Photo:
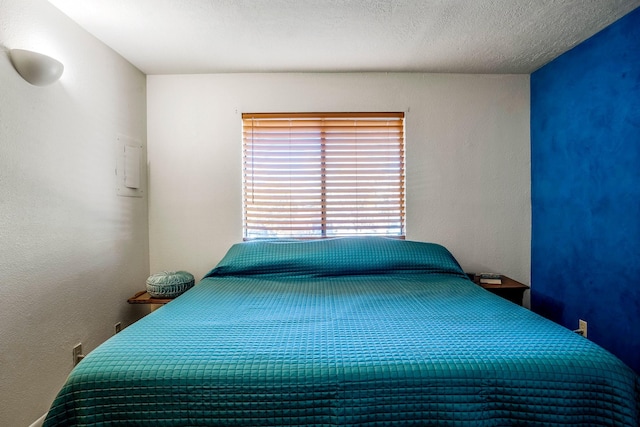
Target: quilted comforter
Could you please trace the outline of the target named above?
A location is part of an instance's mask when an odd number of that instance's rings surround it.
[[[319,242],[252,242],[233,246],[225,258],[193,289],[126,329],[94,350],[73,370],[52,406],[44,426],[105,426],[109,425],[172,426],[224,425],[229,426],[396,426],[405,425],[502,426],[512,425],[555,426],[581,425],[638,426],[638,379],[633,371],[604,349],[562,327],[486,291],[469,281],[449,252],[440,245],[382,239],[337,239]]]

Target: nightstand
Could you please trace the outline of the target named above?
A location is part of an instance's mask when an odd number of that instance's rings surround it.
[[[474,280],[474,273],[466,273],[473,282],[487,290],[497,295],[521,306],[523,305],[523,296],[525,291],[530,287],[501,274],[502,284],[482,284]]]
[[[150,296],[147,291],[140,291],[126,301],[130,304],[150,304],[150,310],[153,311],[165,304],[171,301],[174,298],[155,298]]]

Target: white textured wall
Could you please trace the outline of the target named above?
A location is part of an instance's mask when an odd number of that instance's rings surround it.
[[[27,426],[44,414],[72,368],[72,346],[81,341],[88,352],[113,334],[113,324],[119,321],[125,326],[139,318],[144,309],[128,305],[125,300],[143,286],[148,273],[148,247],[147,200],[117,197],[114,173],[116,134],[124,134],[146,141],[146,77],[119,56],[82,30],[44,0],[0,0],[0,118],[0,426]],[[60,82],[41,88],[29,85],[13,70],[5,48],[32,49],[58,58],[66,67]]]
[[[407,238],[413,240],[439,242],[448,247],[468,271],[499,271],[529,284],[530,258],[530,149],[529,126],[529,75],[494,76],[439,74],[355,74],[232,74],[177,76],[149,76],[147,80],[150,178],[149,218],[151,271],[186,268],[199,278],[217,263],[231,244],[242,240],[241,163],[241,112],[335,111],[406,111],[407,195]]]

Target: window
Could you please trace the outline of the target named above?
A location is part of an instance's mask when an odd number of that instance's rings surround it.
[[[317,238],[362,235],[405,237],[404,158],[404,113],[293,113],[289,114],[243,114],[243,226],[245,239],[290,237],[301,238]]]

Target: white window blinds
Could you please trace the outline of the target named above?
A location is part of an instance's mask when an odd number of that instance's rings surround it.
[[[306,113],[302,114],[243,114],[243,222],[245,239],[282,237],[313,238],[366,235],[405,237],[404,160],[404,113]]]

